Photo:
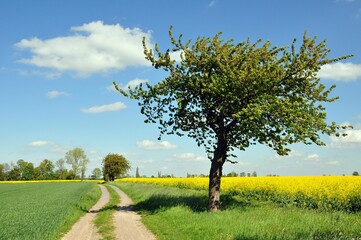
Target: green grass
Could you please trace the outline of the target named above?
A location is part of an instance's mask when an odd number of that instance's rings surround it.
[[[233,239],[237,240],[248,239],[361,239],[361,213],[350,214],[345,212],[331,211],[333,212],[300,209],[292,206],[281,206],[270,202],[250,201],[237,197],[225,195],[221,196],[223,211],[211,214],[206,211],[207,197],[207,192],[152,185],[125,183],[117,182],[116,184],[131,197],[135,203],[135,209],[143,213],[143,221],[149,229],[157,235],[158,239]]]
[[[101,235],[103,240],[110,240],[115,239],[115,235],[114,231],[115,227],[113,221],[112,223],[113,215],[116,211],[117,205],[120,201],[120,198],[117,192],[109,186],[105,184],[105,186],[108,190],[110,195],[110,199],[108,203],[102,208],[96,216],[95,220],[94,221],[95,225],[98,227],[98,231]]]
[[[51,239],[58,239],[64,233],[70,229],[72,225],[94,205],[99,198],[101,193],[99,187],[94,183],[22,183],[20,184],[0,184],[0,205],[1,209],[0,220],[0,240],[13,240],[40,239],[44,240]]]

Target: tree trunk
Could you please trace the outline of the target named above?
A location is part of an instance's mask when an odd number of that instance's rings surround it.
[[[211,212],[215,212],[220,210],[220,191],[222,172],[223,165],[226,160],[227,152],[227,142],[225,136],[225,134],[222,134],[218,136],[218,140],[217,147],[214,153],[214,156],[211,163],[211,167],[209,177],[209,190],[208,211]]]

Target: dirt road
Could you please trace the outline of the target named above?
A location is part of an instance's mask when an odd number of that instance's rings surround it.
[[[131,204],[133,204],[131,199],[123,192],[118,188],[114,186],[111,186],[119,195],[121,199],[121,202],[114,216],[114,218],[116,229],[116,240],[152,240],[156,239],[154,235],[146,228],[140,220],[141,216],[132,210]]]
[[[101,235],[97,233],[97,229],[93,222],[95,215],[101,208],[107,204],[110,198],[109,193],[105,187],[101,185],[98,186],[101,188],[102,194],[100,200],[92,207],[88,213],[79,219],[77,223],[73,225],[71,229],[62,239],[63,240],[95,240],[100,239]]]
[[[119,195],[121,199],[121,203],[118,206],[117,210],[114,215],[114,221],[116,236],[116,240],[156,240],[155,236],[146,228],[140,220],[141,216],[133,211],[131,210],[132,200],[123,192],[118,188],[114,186],[111,186]],[[102,195],[99,201],[91,208],[89,212],[80,219],[62,239],[63,240],[97,240],[101,238],[100,234],[97,233],[97,229],[93,222],[96,214],[101,208],[107,204],[110,198],[109,193],[105,186],[99,185],[102,191]]]

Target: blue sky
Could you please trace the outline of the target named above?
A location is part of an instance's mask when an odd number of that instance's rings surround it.
[[[332,95],[341,97],[339,101],[327,105],[328,121],[353,124],[354,129],[348,131],[348,137],[341,139],[324,136],[327,147],[294,145],[289,156],[280,157],[272,150],[260,145],[249,148],[244,152],[236,151],[238,164],[225,163],[224,172],[250,172],[257,171],[258,175],[274,174],[283,175],[295,175],[350,174],[354,171],[361,171],[361,27],[361,0],[314,0],[294,1],[286,0],[272,1],[266,0],[240,1],[210,0],[188,1],[124,1],[106,0],[62,1],[48,0],[26,1],[0,1],[0,163],[8,163],[23,159],[37,165],[45,158],[55,161],[65,156],[65,152],[76,147],[82,147],[91,161],[88,171],[101,166],[101,160],[109,153],[121,153],[131,162],[133,175],[137,166],[141,175],[173,174],[177,176],[185,176],[187,172],[208,174],[210,163],[203,148],[198,148],[194,140],[185,137],[167,136],[157,142],[158,132],[157,125],[145,124],[136,102],[132,102],[113,90],[111,86],[114,80],[123,87],[146,81],[153,84],[165,77],[166,73],[152,68],[144,59],[141,42],[142,36],[147,36],[148,45],[153,46],[157,42],[162,50],[169,48],[168,27],[173,24],[175,36],[182,33],[185,40],[194,39],[198,36],[212,36],[221,31],[225,40],[232,38],[237,42],[244,41],[249,37],[254,41],[260,38],[277,46],[290,45],[295,37],[301,40],[305,31],[311,36],[317,36],[319,41],[326,39],[328,48],[332,50],[328,57],[336,57],[352,53],[356,56],[340,63],[327,66],[318,73],[325,85],[337,84]]]

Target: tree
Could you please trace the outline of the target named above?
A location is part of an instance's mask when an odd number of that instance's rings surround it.
[[[56,174],[57,174],[57,178],[63,180],[66,178],[67,170],[64,165],[65,165],[65,161],[64,159],[60,159],[55,162],[55,166],[57,167]]]
[[[333,122],[330,124],[326,123],[326,113],[322,102],[334,102],[338,97],[328,98],[335,85],[327,89],[316,75],[321,66],[341,60],[352,55],[330,59],[326,58],[329,52],[324,41],[317,44],[315,38],[309,38],[304,34],[303,41],[297,51],[295,39],[290,47],[275,47],[268,41],[264,43],[260,40],[253,43],[249,40],[235,44],[233,40],[225,41],[220,39],[221,33],[216,34],[213,38],[199,37],[192,45],[190,40],[183,44],[182,35],[175,39],[170,28],[169,35],[173,48],[162,53],[156,43],[155,51],[147,48],[145,38],[143,44],[145,56],[156,69],[162,69],[169,72],[169,76],[152,86],[148,83],[124,90],[113,84],[122,95],[138,101],[141,111],[146,117],[145,123],[159,123],[160,137],[165,134],[187,135],[196,140],[198,146],[204,146],[211,161],[209,177],[209,193],[208,210],[212,212],[220,209],[220,188],[223,164],[231,159],[233,149],[244,150],[251,145],[259,143],[270,147],[280,155],[286,155],[290,150],[287,145],[298,142],[309,144],[326,145],[320,138],[321,134],[336,134],[340,126]],[[170,52],[180,53],[181,61],[172,60]]]
[[[35,177],[35,172],[33,164],[22,159],[21,159],[17,161],[17,169],[19,170],[20,176],[20,180],[33,180]]]
[[[87,168],[87,164],[90,162],[88,158],[85,158],[81,160],[80,163],[81,176],[81,180],[83,180],[85,177],[85,173]]]
[[[74,148],[73,150],[69,150],[66,154],[65,156],[66,162],[67,164],[71,165],[73,173],[72,171],[73,180],[78,174],[80,169],[78,168],[83,168],[83,166],[82,164],[87,158],[83,149],[79,148]]]
[[[0,181],[4,181],[6,177],[5,166],[5,164],[0,164]]]
[[[135,176],[136,178],[140,178],[139,169],[137,166]]]
[[[359,175],[358,171],[354,171],[352,175],[355,176],[359,176]]]
[[[119,154],[115,154],[109,153],[103,160],[103,164],[104,170],[103,168],[103,173],[105,180],[114,181],[115,178],[120,176],[126,174],[129,169],[130,171],[130,165],[128,161],[127,161],[125,157]]]
[[[91,178],[94,179],[100,179],[100,178],[102,174],[102,172],[100,168],[96,168],[92,171],[92,175]]]
[[[47,159],[44,159],[39,165],[39,166],[35,168],[35,170],[37,177],[38,180],[47,180],[54,179],[54,169],[55,167],[52,161]]]

